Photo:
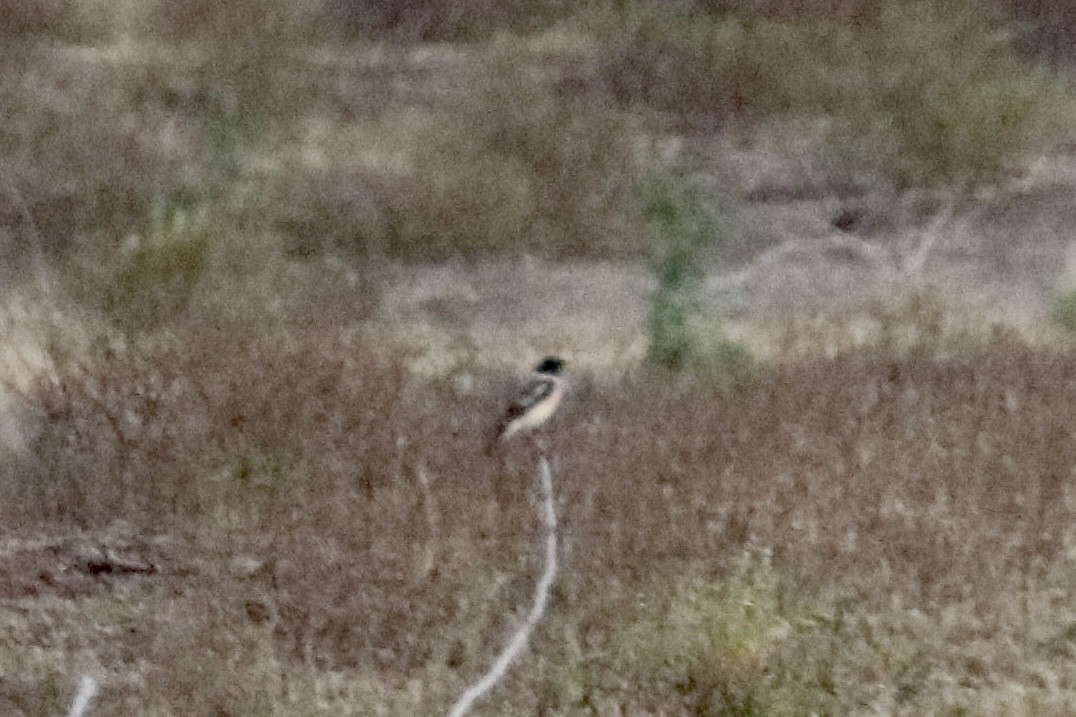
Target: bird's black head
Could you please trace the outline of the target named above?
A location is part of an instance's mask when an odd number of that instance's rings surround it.
[[[553,375],[555,376],[561,373],[564,363],[562,359],[550,356],[543,359],[538,365],[535,370],[539,373]]]

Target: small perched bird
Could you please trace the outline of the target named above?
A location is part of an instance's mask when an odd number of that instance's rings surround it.
[[[537,366],[508,407],[498,426],[495,442],[503,442],[520,433],[532,430],[545,423],[553,414],[561,402],[564,392],[564,384],[560,376],[565,362],[556,357],[546,357]]]

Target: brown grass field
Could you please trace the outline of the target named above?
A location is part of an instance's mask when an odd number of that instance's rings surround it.
[[[563,562],[551,607],[526,658],[479,711],[483,714],[1066,714],[1072,709],[1073,583],[1076,356],[1038,350],[1003,334],[954,358],[891,358],[871,351],[762,367],[720,382],[637,376],[610,383],[580,380],[552,431]],[[525,607],[538,567],[534,454],[524,443],[490,459],[482,452],[496,398],[490,391],[411,377],[363,345],[312,334],[283,349],[269,338],[186,361],[170,347],[134,361],[123,353],[95,358],[106,370],[37,396],[47,422],[33,444],[34,461],[9,466],[0,564],[4,637],[0,660],[6,714],[60,713],[80,673],[98,675],[105,686],[96,710],[106,714],[416,714],[440,712],[487,663]],[[433,483],[426,495],[418,477],[424,469]]]
[[[1076,318],[1073,284],[1073,12],[1050,0],[891,3],[886,0],[543,2],[13,0],[0,12],[0,717],[64,715],[84,674],[101,684],[87,717],[325,717],[442,714],[486,668],[527,613],[543,560],[536,463],[544,445],[554,466],[560,562],[550,605],[522,657],[473,714],[564,717],[1065,716],[1076,713]],[[489,455],[485,449],[513,374],[549,353],[568,359],[568,399],[539,441],[519,440]],[[683,332],[695,354],[680,372],[646,364],[662,291],[692,308]],[[677,248],[690,258],[684,290],[665,271]]]

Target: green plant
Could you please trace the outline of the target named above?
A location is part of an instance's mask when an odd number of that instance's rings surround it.
[[[652,365],[671,370],[716,368],[720,370],[741,365],[747,360],[746,349],[724,337],[719,330],[703,319],[702,295],[704,272],[702,261],[705,251],[727,244],[728,236],[712,207],[712,201],[708,204],[699,186],[678,175],[649,179],[641,191],[641,219],[648,228],[653,254],[657,286],[651,295],[648,319],[649,342],[647,360]]]
[[[268,495],[275,495],[284,487],[293,469],[286,457],[256,452],[239,456],[236,464],[231,471],[231,476],[240,488],[264,493]]]
[[[1055,298],[1052,314],[1054,320],[1068,331],[1076,333],[1076,289],[1070,289],[1065,291]]]
[[[700,368],[713,370],[719,374],[725,374],[743,369],[752,363],[754,357],[748,347],[741,342],[726,336],[719,328],[701,338],[699,354],[701,361]]]
[[[264,516],[274,515],[280,503],[299,501],[302,495],[301,486],[308,485],[308,475],[301,458],[282,450],[263,451],[251,448],[226,458],[216,470],[205,471],[201,466],[185,481],[181,490],[177,490],[175,477],[166,477],[161,487],[161,495],[170,491],[176,494],[176,509],[196,513],[211,512],[225,506],[235,515],[243,515],[247,520],[272,519]]]
[[[680,369],[686,366],[697,346],[690,328],[690,319],[700,312],[699,294],[702,276],[695,259],[688,251],[678,248],[671,251],[660,263],[657,270],[658,287],[651,296],[648,321],[649,340],[647,359],[651,364],[671,369]]]
[[[179,313],[187,306],[207,266],[210,248],[208,211],[201,197],[197,193],[181,191],[155,198],[142,231],[129,237],[130,246],[118,269],[105,279],[102,294],[102,307],[111,320],[124,331],[132,333],[151,329]]]

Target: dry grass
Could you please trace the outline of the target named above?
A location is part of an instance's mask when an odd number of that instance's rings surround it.
[[[761,368],[729,384],[639,377],[610,385],[582,382],[554,430],[565,550],[552,613],[530,655],[488,705],[496,712],[576,714],[587,704],[638,712],[760,714],[761,704],[798,714],[808,704],[831,714],[941,714],[946,709],[1033,714],[1068,704],[1048,686],[1072,684],[1068,655],[1074,507],[1066,483],[1076,456],[1070,429],[1076,404],[1076,359],[1000,340],[952,360],[894,359],[875,353]],[[438,711],[486,664],[525,604],[539,561],[531,459],[524,445],[493,461],[481,455],[495,396],[408,377],[365,345],[302,333],[224,347],[200,335],[169,346],[91,352],[29,398],[42,408],[33,453],[4,479],[4,675],[0,696],[16,715],[55,710],[83,670],[103,677],[100,711],[151,714],[343,714],[359,703],[397,712]],[[417,467],[430,470],[439,532],[431,534]],[[154,566],[152,573],[123,571],[123,555]],[[422,567],[431,549],[437,565],[431,574]],[[738,617],[744,599],[756,607]]]
[[[66,255],[88,244],[96,246],[117,240],[113,233],[138,221],[154,191],[172,185],[168,177],[189,155],[185,143],[162,141],[167,119],[149,107],[135,107],[128,92],[139,73],[135,68],[117,68],[107,85],[100,83],[100,65],[85,56],[93,51],[53,51],[45,45],[12,44],[0,50],[0,64],[3,68],[0,95],[4,118],[0,141],[5,167],[5,193],[11,185],[18,189],[41,234],[45,249],[54,255]]]
[[[429,0],[402,2],[395,0],[331,0],[325,6],[325,14],[338,32],[342,31],[346,36],[410,42],[418,41],[437,42],[471,42],[488,38],[496,32],[524,32],[542,28],[566,14],[569,4],[563,0],[521,1],[499,2],[495,0],[469,0],[448,6]]]
[[[847,3],[830,17],[830,3],[807,3],[780,14],[764,3],[729,6],[684,3],[669,11],[652,3],[602,4],[567,17],[559,3],[544,3],[513,31],[529,35],[496,34],[499,12],[478,1],[459,11],[488,18],[481,42],[422,48],[398,41],[390,20],[382,44],[341,40],[323,31],[326,9],[317,3],[211,3],[125,4],[124,40],[83,38],[66,44],[28,30],[4,48],[0,145],[9,181],[21,191],[53,253],[107,264],[126,235],[137,232],[156,202],[190,191],[203,196],[221,235],[247,230],[300,256],[390,254],[418,261],[527,251],[554,257],[639,255],[644,241],[635,220],[631,185],[661,162],[664,140],[688,128],[702,141],[681,152],[693,156],[718,131],[740,144],[801,144],[818,186],[859,191],[997,181],[1020,169],[1028,157],[1065,141],[1068,94],[1063,83],[1020,62],[1012,43],[995,41],[1009,25],[1002,15],[971,8],[951,15],[931,2],[903,12]],[[401,37],[455,37],[451,18],[433,18],[435,31],[400,29]],[[380,10],[402,16],[399,3],[357,3],[345,11]],[[92,13],[91,4],[75,3],[64,14]],[[792,121],[805,120],[819,128],[810,135]],[[35,13],[44,13],[49,4],[25,2]],[[406,22],[426,23],[418,10]]]
[[[576,364],[624,365],[637,355],[644,271],[605,263],[598,270],[511,260],[522,250],[550,257],[617,257],[645,251],[628,191],[641,171],[683,169],[683,157],[727,141],[755,160],[752,118],[786,119],[871,105],[864,127],[905,116],[952,66],[1001,72],[969,95],[930,95],[978,128],[939,149],[929,128],[840,164],[828,178],[891,168],[893,186],[949,180],[982,159],[987,177],[1039,150],[1046,112],[1000,128],[977,113],[1017,86],[1024,105],[1056,97],[1051,77],[1029,86],[1009,46],[979,43],[996,22],[963,22],[959,44],[930,41],[953,28],[931,3],[905,15],[855,1],[701,3],[646,24],[653,4],[589,25],[556,2],[535,4],[525,17],[500,4],[329,3],[338,34],[325,44],[319,3],[269,4],[260,24],[247,22],[251,4],[187,2],[137,8],[158,27],[150,45],[140,33],[109,47],[55,45],[56,38],[108,38],[87,0],[72,17],[46,3],[21,2],[31,19],[0,52],[0,155],[25,212],[0,207],[5,255],[27,257],[25,214],[41,229],[42,249],[72,262],[67,285],[92,335],[97,310],[114,315],[103,340],[39,355],[4,346],[40,378],[17,382],[27,447],[0,466],[0,714],[60,714],[84,672],[103,683],[95,714],[271,715],[426,714],[443,710],[481,670],[525,609],[541,561],[533,500],[534,456],[525,442],[490,460],[483,453],[500,382],[480,365],[483,331],[502,356],[591,345]],[[767,714],[1072,714],[1073,685],[1073,439],[1076,357],[999,335],[986,342],[958,337],[946,302],[910,290],[907,305],[848,308],[877,328],[877,347],[818,359],[819,329],[788,319],[787,360],[726,379],[580,376],[553,430],[564,551],[551,611],[526,658],[481,709],[490,714],[756,715]],[[875,72],[895,80],[859,105],[840,102],[856,84],[842,41],[860,20],[891,43]],[[419,262],[464,255],[474,265],[399,269],[386,255]],[[705,157],[690,164],[716,194],[723,180]],[[553,31],[524,38],[498,34],[564,22]],[[594,306],[612,306],[615,319],[595,327]],[[408,46],[421,39],[467,41],[468,46]],[[920,41],[943,48],[918,66]],[[511,272],[476,260],[503,253]],[[404,339],[417,312],[427,333]],[[914,165],[888,163],[889,147]],[[432,352],[445,363],[422,372]]]

